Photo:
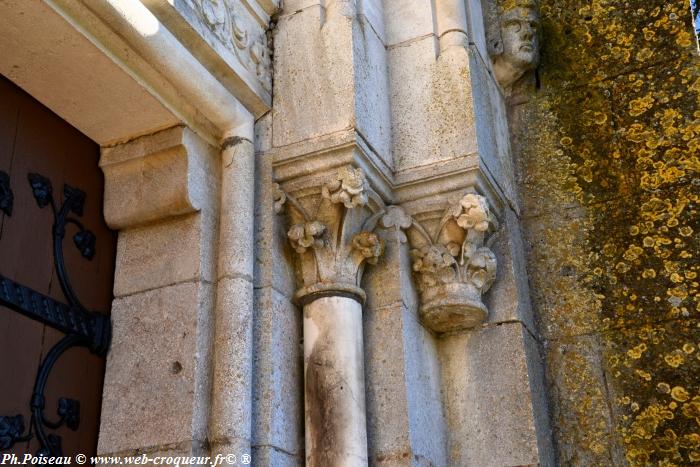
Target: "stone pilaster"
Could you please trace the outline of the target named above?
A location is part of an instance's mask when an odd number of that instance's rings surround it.
[[[103,148],[100,163],[105,175],[105,218],[111,227],[119,230],[112,316],[114,337],[107,360],[98,451],[99,455],[131,455],[143,452],[173,455],[201,454],[205,452],[210,395],[211,347],[215,298],[217,227],[219,199],[219,176],[218,149],[207,144],[186,127],[177,126],[115,146]]]

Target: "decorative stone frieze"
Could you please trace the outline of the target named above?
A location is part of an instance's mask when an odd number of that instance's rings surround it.
[[[405,230],[411,249],[412,265],[416,287],[421,298],[420,315],[422,322],[435,332],[447,332],[471,328],[485,321],[488,311],[482,300],[482,295],[492,286],[496,273],[496,259],[486,240],[486,235],[495,223],[485,197],[470,193],[450,205],[437,225],[430,231],[400,208],[395,206],[390,207],[380,221],[383,227]]]
[[[366,295],[359,286],[365,264],[376,264],[384,249],[383,241],[373,231],[384,212],[384,205],[379,197],[369,186],[362,169],[346,166],[340,168],[332,178],[323,183],[313,196],[304,203],[275,185],[275,211],[280,212],[286,204],[290,223],[287,235],[290,243],[299,256],[297,262],[301,286],[295,297],[302,303],[312,300],[315,294],[326,294],[336,291],[353,296],[363,303]]]
[[[241,2],[226,0],[186,0],[187,5],[195,12],[198,18],[223,46],[235,54],[244,66],[257,77],[267,91],[271,91],[271,83],[270,56],[265,29],[261,29],[258,25],[248,25],[242,13],[237,10],[244,8]]]
[[[539,14],[536,0],[500,0],[488,2],[486,20],[487,38],[496,79],[507,96],[512,92],[513,85],[521,79],[527,72],[535,69],[539,62]]]

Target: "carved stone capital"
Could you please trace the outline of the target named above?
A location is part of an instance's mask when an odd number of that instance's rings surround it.
[[[432,223],[427,228],[397,206],[390,206],[381,220],[382,227],[399,229],[404,231],[411,247],[412,266],[415,284],[421,300],[419,315],[424,325],[437,332],[447,332],[471,328],[485,321],[488,311],[482,301],[482,295],[492,286],[496,273],[496,258],[486,242],[487,233],[495,226],[486,198],[480,195],[469,193],[449,205],[438,223]]]
[[[306,186],[295,195],[286,192],[275,183],[274,209],[278,213],[286,208],[289,225],[287,236],[291,245],[297,254],[295,263],[300,285],[295,298],[301,303],[307,303],[320,296],[334,295],[351,296],[362,303],[366,299],[360,284],[365,264],[375,264],[384,251],[384,241],[373,232],[380,218],[385,212],[382,200],[369,186],[362,169],[344,166],[329,177],[316,181],[318,186]]]

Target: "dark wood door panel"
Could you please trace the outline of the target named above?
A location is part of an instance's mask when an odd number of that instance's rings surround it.
[[[28,173],[39,173],[51,181],[54,198],[59,207],[63,199],[64,183],[79,189],[86,194],[82,217],[78,220],[96,236],[95,256],[90,260],[85,259],[73,243],[73,236],[79,229],[69,224],[63,244],[65,265],[72,287],[83,305],[90,311],[108,313],[111,305],[116,242],[116,233],[108,229],[103,218],[103,176],[98,166],[99,146],[94,143],[5,78],[0,76],[0,168],[9,174],[14,197],[14,209],[11,217],[0,214],[0,274],[14,281],[63,303],[67,303],[54,267],[52,226],[55,219],[50,207],[39,208],[27,179]],[[23,414],[26,426],[30,423],[29,404],[39,364],[49,351],[65,334],[0,305],[0,416]],[[81,453],[89,455],[95,452],[101,402],[101,390],[104,372],[104,359],[92,354],[84,347],[69,349],[57,362],[50,374],[45,393],[47,419],[57,420],[56,409],[60,396],[80,401],[80,427],[76,432],[63,428],[55,432],[62,437],[63,454],[67,455]],[[37,439],[14,445],[12,453],[36,452],[39,447]]]

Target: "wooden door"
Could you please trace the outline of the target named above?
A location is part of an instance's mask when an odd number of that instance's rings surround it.
[[[57,222],[50,202],[41,208],[38,199],[50,182],[54,206],[58,212],[67,197],[65,186],[84,192],[82,213],[77,201],[67,215],[84,226],[78,243],[74,237],[81,229],[70,220],[65,226],[65,237],[60,243],[64,257],[65,277],[77,298],[87,311],[108,314],[111,305],[116,242],[115,232],[109,230],[103,219],[103,176],[98,166],[99,146],[5,78],[0,76],[0,186],[0,198],[0,248],[0,288],[4,287],[5,300],[28,301],[50,315],[47,319],[83,319],[78,306],[68,306],[62,316],[49,299],[71,305],[62,288],[62,276],[56,269],[53,227]],[[12,444],[18,414],[23,417],[25,436],[29,430],[32,437],[27,441],[20,441],[0,453],[35,454],[40,450],[39,432],[32,424],[30,405],[39,367],[52,349],[66,334],[55,327],[22,314],[8,306],[0,307],[0,445]],[[58,429],[44,427],[44,433],[55,445],[59,436],[62,455],[93,454],[96,449],[105,358],[92,352],[81,343],[62,354],[48,374],[43,412],[49,423],[58,421],[59,399],[64,398],[79,402],[79,427],[70,418]],[[62,413],[72,415],[76,405],[63,402]],[[43,186],[30,186],[30,173],[37,180],[45,182]],[[89,231],[95,236],[94,250],[91,256]]]

